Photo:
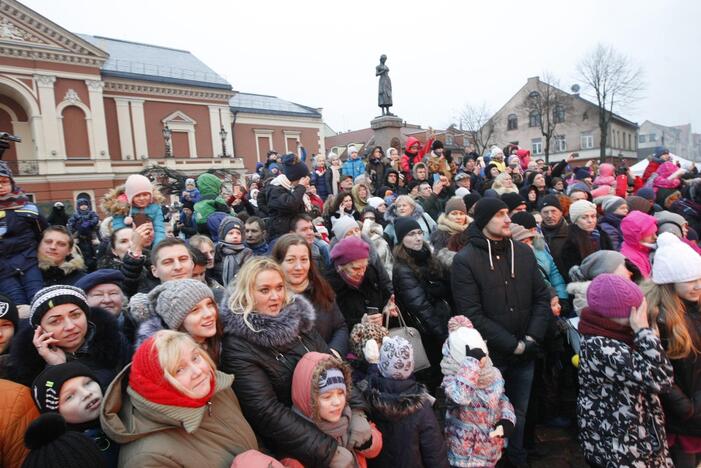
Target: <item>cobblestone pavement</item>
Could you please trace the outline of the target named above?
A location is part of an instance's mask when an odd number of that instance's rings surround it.
[[[563,429],[555,429],[539,426],[536,430],[537,446],[541,448],[546,453],[543,457],[537,460],[533,459],[529,462],[532,468],[585,468],[588,466],[585,462],[577,441],[575,428]]]

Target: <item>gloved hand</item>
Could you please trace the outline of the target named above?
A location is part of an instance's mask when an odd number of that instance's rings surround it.
[[[536,341],[529,337],[527,337],[524,341],[525,346],[523,354],[523,357],[527,359],[533,359],[537,358],[541,351],[540,347]]]
[[[350,433],[349,446],[353,448],[357,448],[366,444],[372,437],[372,433],[370,425],[364,412],[357,410],[353,410],[350,423]]]
[[[466,356],[471,357],[479,361],[484,357],[486,357],[486,355],[481,348],[477,347],[473,348],[470,348],[469,345],[465,345],[466,352]]]
[[[331,468],[349,468],[354,466],[354,457],[352,453],[347,449],[341,446],[338,446],[329,466]]]
[[[514,428],[514,424],[510,421],[506,419],[502,419],[495,425],[495,429],[489,433],[490,438],[499,437],[504,437],[508,438],[513,432]]]
[[[366,361],[370,364],[377,364],[379,361],[379,349],[377,343],[375,339],[369,339],[365,344],[363,348],[363,353]]]

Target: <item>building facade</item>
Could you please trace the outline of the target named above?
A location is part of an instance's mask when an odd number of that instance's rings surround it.
[[[598,124],[598,106],[576,94],[568,93],[543,82],[537,77],[531,77],[523,87],[500,109],[495,113],[491,120],[494,130],[491,142],[503,147],[509,144],[515,144],[524,149],[529,149],[534,156],[543,155],[545,144],[539,123],[542,118],[527,102],[530,95],[535,92],[542,92],[547,87],[547,91],[557,95],[562,105],[556,110],[554,105],[550,111],[556,114],[552,117],[557,121],[550,147],[550,161],[560,161],[572,152],[578,152],[581,159],[599,159],[601,135]],[[633,160],[637,158],[638,124],[615,114],[611,120],[606,150],[606,154],[612,158]]]
[[[672,126],[666,126],[646,120],[641,124],[638,139],[638,157],[644,158],[654,153],[655,149],[660,146],[668,148],[670,152],[678,156],[689,160],[700,161],[701,153],[701,135],[692,132],[691,124]]]

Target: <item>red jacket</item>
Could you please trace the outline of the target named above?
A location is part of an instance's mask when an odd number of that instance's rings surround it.
[[[430,138],[422,148],[410,159],[410,153],[405,152],[400,161],[400,167],[408,182],[412,179],[412,169],[414,165],[420,162],[431,147],[434,140],[434,138]],[[411,136],[407,138],[405,146],[407,150],[412,146],[416,144],[420,145],[420,141],[416,138]]]

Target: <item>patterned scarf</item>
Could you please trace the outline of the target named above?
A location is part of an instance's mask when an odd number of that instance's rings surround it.
[[[0,210],[11,210],[21,208],[25,206],[29,201],[25,194],[19,189],[16,189],[3,196],[0,196]]]
[[[487,355],[485,366],[480,370],[480,374],[478,378],[477,385],[478,388],[483,389],[491,386],[500,376],[498,369],[494,366],[490,358]]]

